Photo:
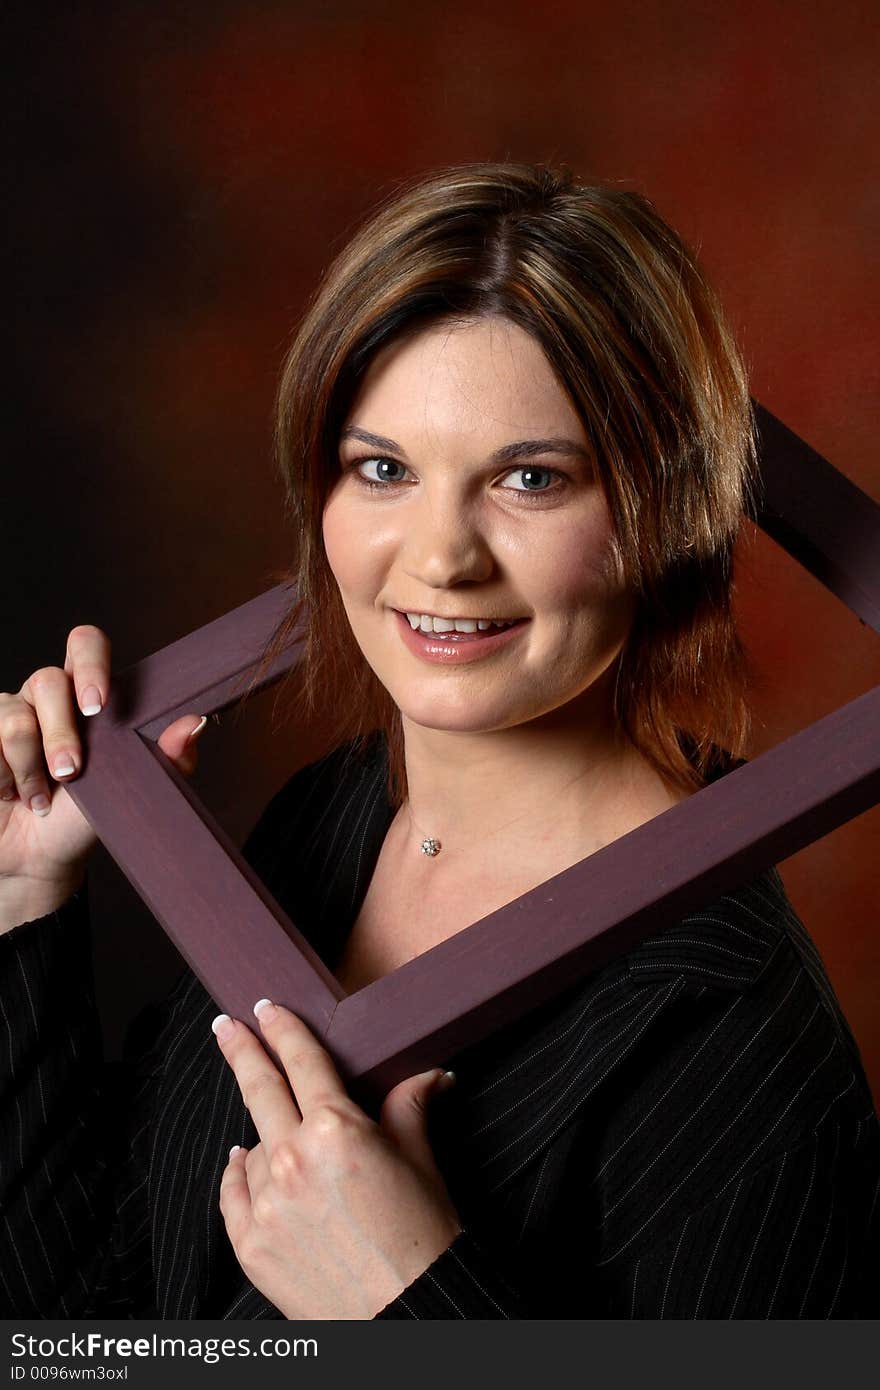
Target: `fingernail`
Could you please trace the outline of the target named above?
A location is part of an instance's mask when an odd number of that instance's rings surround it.
[[[456,1077],[453,1071],[444,1071],[435,1084],[435,1090],[441,1092],[449,1090],[456,1083]]]
[[[82,713],[86,716],[92,716],[100,712],[102,708],[102,702],[99,690],[95,686],[90,686],[83,693],[81,703],[81,707]]]
[[[207,716],[202,716],[198,725],[194,727],[187,737],[187,742],[189,743],[199,736],[207,724]]]
[[[258,1001],[253,1007],[254,1014],[259,1018],[261,1022],[269,1022],[274,1018],[277,1012],[275,1005],[268,999],[265,998]]]
[[[229,1151],[229,1159],[232,1159],[235,1153],[236,1153],[242,1149],[242,1145],[233,1145]]]
[[[69,754],[60,755],[54,766],[53,771],[55,776],[64,776],[73,774],[76,770],[73,760]]]
[[[30,807],[35,814],[39,816],[44,816],[49,813],[50,805],[49,798],[43,794],[38,794],[31,798],[30,803]]]
[[[224,1040],[231,1036],[234,1030],[234,1024],[232,1019],[227,1014],[220,1014],[213,1019],[211,1026],[216,1037],[220,1040]]]

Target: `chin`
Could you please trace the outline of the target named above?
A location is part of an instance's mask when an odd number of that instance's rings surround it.
[[[481,732],[497,726],[497,713],[481,707],[457,708],[435,700],[420,703],[409,701],[397,702],[402,716],[410,724],[435,730],[453,732]]]
[[[546,711],[545,706],[513,707],[509,701],[503,703],[475,698],[460,702],[435,696],[422,700],[410,698],[394,699],[404,719],[413,725],[429,729],[454,733],[486,733],[514,727],[540,717]]]
[[[403,709],[401,713],[410,725],[442,732],[455,733],[485,733],[520,722],[519,720],[497,722],[479,717],[456,717],[438,712],[434,715],[417,717]]]
[[[476,731],[492,726],[495,720],[510,710],[502,711],[497,700],[466,697],[460,692],[437,690],[420,690],[409,683],[385,686],[404,719],[415,725],[435,729],[447,729],[451,731]]]

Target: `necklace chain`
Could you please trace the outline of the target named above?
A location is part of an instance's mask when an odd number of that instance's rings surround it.
[[[441,841],[437,837],[427,835],[415,822],[408,799],[405,804],[410,823],[421,837],[420,846],[420,852],[429,857],[436,857],[443,847]],[[530,808],[501,825],[495,827],[480,839],[484,840],[491,838],[518,821],[533,813],[534,808]],[[582,772],[577,774],[566,783],[560,791],[564,790],[585,774]]]
[[[412,827],[420,837],[420,852],[429,857],[434,858],[440,853],[443,846],[441,841],[435,836],[427,835],[414,820],[408,797],[404,804]],[[527,816],[535,814],[536,808],[531,807],[501,825],[497,826],[480,836],[481,844]],[[557,798],[575,783],[595,769],[584,768],[561,786],[553,795]]]

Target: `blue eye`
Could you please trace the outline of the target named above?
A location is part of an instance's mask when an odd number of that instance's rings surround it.
[[[407,471],[404,465],[394,460],[386,458],[373,458],[359,461],[356,465],[356,470],[365,483],[369,486],[374,487],[389,483],[402,482],[402,477],[389,476],[389,470],[398,469],[405,475]],[[375,466],[378,471],[378,476],[374,478],[367,477],[363,471],[368,466]]]
[[[551,469],[523,465],[511,470],[502,481],[505,490],[515,493],[518,500],[545,498],[548,494],[554,495],[566,487],[566,476]],[[361,484],[372,491],[390,491],[405,481],[409,472],[406,466],[396,460],[385,457],[371,457],[354,461],[350,466]],[[522,479],[522,486],[508,485],[506,480],[518,476]],[[374,475],[370,476],[364,471],[369,467],[374,469]]]
[[[535,493],[545,493],[552,490],[550,484],[554,478],[561,476],[549,469],[537,468],[524,466],[514,469],[505,477],[509,478],[519,474],[524,482],[524,486],[511,488],[511,491]],[[548,481],[546,486],[542,485],[544,480]]]
[[[542,477],[548,479],[551,477],[549,470],[529,468],[522,468],[513,471],[522,475],[524,482],[525,490],[540,490],[540,481]]]

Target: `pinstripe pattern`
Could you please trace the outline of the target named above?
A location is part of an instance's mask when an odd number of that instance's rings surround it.
[[[773,869],[636,948],[519,1022],[449,1059],[458,1085],[434,1100],[430,1119],[433,1148],[465,1227],[454,1243],[379,1318],[840,1318],[875,1317],[880,1129],[856,1046],[811,940]],[[225,1233],[216,1197],[230,1145],[258,1140],[209,1029],[216,1007],[190,972],[184,970],[169,998],[134,1021],[122,1064],[103,1064],[92,992],[87,886],[57,912],[0,937],[0,1315],[277,1319],[281,1314],[243,1277]],[[332,969],[366,891],[392,813],[385,797],[385,748],[377,738],[363,759],[344,749],[299,773],[274,797],[244,848],[248,859]]]

